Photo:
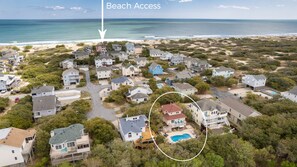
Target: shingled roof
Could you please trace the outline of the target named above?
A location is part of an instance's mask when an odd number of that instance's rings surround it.
[[[81,124],[73,124],[68,127],[64,128],[54,129],[51,133],[55,134],[50,138],[49,143],[50,144],[59,144],[61,143],[75,141],[80,138],[85,134],[83,134],[84,126]]]

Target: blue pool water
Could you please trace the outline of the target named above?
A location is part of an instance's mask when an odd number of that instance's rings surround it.
[[[184,135],[179,135],[171,136],[171,140],[174,142],[179,142],[177,141],[188,139],[192,137],[188,134],[182,134]]]

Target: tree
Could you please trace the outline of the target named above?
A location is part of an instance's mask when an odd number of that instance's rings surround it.
[[[0,113],[3,112],[4,112],[5,108],[8,107],[9,101],[9,99],[7,98],[0,97]]]
[[[197,84],[196,83],[195,87],[198,91],[199,94],[203,94],[207,92],[210,88],[209,84],[208,84],[204,82],[201,82]]]
[[[50,136],[49,132],[48,132],[44,130],[38,129],[36,135],[36,155],[39,157],[48,157],[49,154],[48,153],[50,149],[49,141],[50,137]]]
[[[156,80],[154,78],[150,78],[152,79],[149,79],[149,83],[148,83],[153,92],[154,92],[158,89]]]
[[[87,100],[79,100],[74,102],[69,106],[76,111],[80,112],[81,113],[86,113],[90,111],[91,109],[91,105],[89,101]]]
[[[111,141],[115,138],[118,137],[118,133],[115,127],[111,122],[104,120],[100,118],[93,118],[93,119],[86,121],[85,124],[86,131],[90,134],[91,138],[93,139],[95,144],[99,144],[106,143]]]
[[[295,81],[287,77],[269,77],[267,81],[267,85],[279,91],[285,91],[290,89],[294,86],[296,85]]]
[[[224,167],[224,160],[221,156],[217,155],[214,153],[207,153],[205,157],[206,161],[204,162],[206,162],[205,166],[207,163],[207,166],[212,167]]]

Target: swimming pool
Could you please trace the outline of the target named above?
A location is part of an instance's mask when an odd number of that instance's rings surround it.
[[[170,137],[173,142],[177,142],[183,140],[189,139],[192,137],[188,134],[186,133],[182,135],[175,135]]]
[[[277,92],[270,90],[266,90],[267,93],[273,95],[273,96],[279,94]]]

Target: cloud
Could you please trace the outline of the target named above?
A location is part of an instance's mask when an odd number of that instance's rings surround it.
[[[70,10],[79,11],[83,10],[83,8],[81,7],[70,7]]]
[[[285,7],[285,5],[283,4],[277,4],[276,7]]]
[[[59,10],[63,10],[66,8],[62,6],[46,6],[45,9],[54,10],[55,11]]]
[[[192,0],[179,0],[179,4],[180,3],[192,2]]]
[[[235,9],[246,10],[250,10],[250,8],[245,6],[230,5],[220,5],[216,8],[225,9]]]

